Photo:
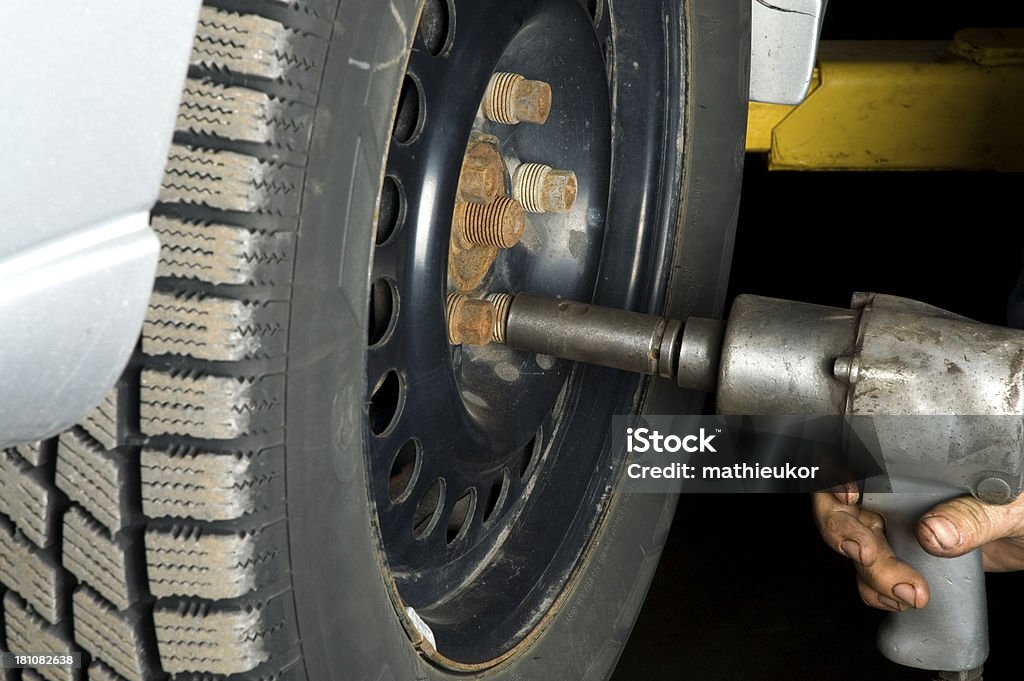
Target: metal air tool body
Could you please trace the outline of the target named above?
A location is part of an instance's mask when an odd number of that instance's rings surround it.
[[[494,337],[518,349],[673,379],[680,387],[716,393],[716,410],[723,415],[825,415],[871,418],[892,489],[865,494],[864,505],[885,516],[888,539],[898,555],[921,572],[933,593],[927,607],[891,615],[879,631],[879,648],[890,659],[904,665],[955,674],[944,678],[978,678],[988,651],[987,611],[980,551],[957,558],[936,558],[920,548],[914,529],[919,516],[937,503],[968,492],[988,503],[1006,503],[1019,496],[1024,467],[1024,332],[981,324],[925,304],[892,296],[857,293],[849,310],[753,296],[737,297],[726,322],[692,317],[685,322],[521,293],[499,309]]]

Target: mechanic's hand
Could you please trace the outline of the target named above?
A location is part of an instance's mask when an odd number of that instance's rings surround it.
[[[853,484],[843,490],[815,494],[813,500],[815,520],[824,539],[830,546],[856,563],[859,590],[862,600],[870,606],[889,611],[901,611],[913,607],[922,608],[929,600],[929,587],[917,571],[895,557],[885,537],[883,519],[877,514],[858,506],[859,494]],[[927,552],[940,557],[955,557],[981,547],[985,571],[1005,571],[1024,570],[1024,494],[1012,503],[1001,506],[984,504],[971,497],[961,497],[938,505],[922,516],[917,526],[918,541]]]

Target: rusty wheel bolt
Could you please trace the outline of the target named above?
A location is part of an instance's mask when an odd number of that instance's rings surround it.
[[[449,342],[454,345],[466,344],[471,345],[485,345],[490,342],[494,333],[495,323],[495,307],[490,301],[472,299],[462,294],[454,293],[449,293],[446,302],[446,312],[448,327]]]
[[[488,204],[470,203],[457,203],[456,208],[456,227],[461,226],[465,240],[472,244],[493,246],[505,249],[514,247],[522,237],[525,227],[525,212],[519,202],[507,197],[500,197]]]
[[[506,331],[509,312],[514,296],[510,294],[502,293],[491,293],[484,297],[493,305],[495,313],[495,319],[492,337],[492,342],[503,344],[506,342]]]
[[[498,147],[486,142],[478,142],[471,145],[465,156],[461,172],[458,191],[461,200],[479,203],[488,203],[504,192],[504,163]]]
[[[575,204],[578,188],[576,174],[568,170],[556,170],[547,165],[527,163],[517,169],[513,182],[513,195],[529,213],[560,213],[570,211]]]
[[[488,120],[499,123],[513,125],[521,122],[543,124],[547,121],[552,105],[552,93],[550,85],[545,82],[528,80],[520,74],[498,72],[492,78],[483,99],[483,113]]]

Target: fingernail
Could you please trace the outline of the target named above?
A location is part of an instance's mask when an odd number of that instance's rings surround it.
[[[947,518],[940,516],[930,516],[922,520],[923,525],[929,530],[933,537],[936,544],[945,549],[954,549],[961,541],[960,535],[955,525]]]
[[[845,556],[858,562],[863,563],[861,556],[861,547],[856,541],[850,540],[846,540],[841,543],[841,547],[842,552]]]
[[[884,595],[879,594],[878,599],[883,606],[895,611],[900,611],[906,607],[906,606],[900,603],[894,599]]]
[[[831,491],[838,501],[845,504],[850,505],[854,503],[856,498],[851,485],[845,484],[831,488]]]
[[[916,590],[912,584],[906,583],[901,583],[893,586],[893,592],[896,597],[907,604],[908,606],[916,608]]]

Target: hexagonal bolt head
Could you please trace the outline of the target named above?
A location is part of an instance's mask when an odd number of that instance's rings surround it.
[[[571,210],[575,206],[578,190],[578,185],[575,173],[569,170],[556,170],[547,165],[526,163],[517,168],[513,182],[513,195],[529,213],[562,213]]]
[[[485,117],[492,122],[513,125],[523,122],[527,123],[544,124],[547,120],[552,107],[552,90],[548,83],[541,81],[532,81],[519,74],[498,72],[493,76],[485,93],[482,109]]]
[[[457,203],[453,228],[461,230],[465,241],[472,244],[493,246],[505,249],[514,247],[523,236],[526,222],[525,211],[518,201],[507,197],[500,197],[490,203],[485,204],[475,203]]]
[[[485,345],[491,342],[494,333],[495,321],[495,307],[490,301],[472,299],[462,294],[454,293],[449,293],[446,302],[446,313],[447,317],[449,342],[454,345],[466,344],[471,345]]]
[[[458,189],[459,197],[461,201],[480,203],[490,203],[504,192],[505,168],[501,153],[495,145],[487,142],[478,142],[470,145],[463,162]]]

